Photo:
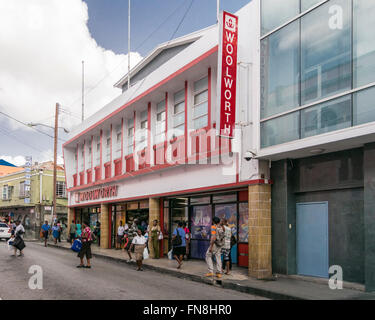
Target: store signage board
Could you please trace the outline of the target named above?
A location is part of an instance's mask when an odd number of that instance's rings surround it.
[[[236,115],[236,97],[237,75],[237,62],[238,40],[238,17],[225,11],[221,13],[219,21],[219,38],[218,67],[218,101],[219,111],[217,122],[218,120],[219,125],[217,129],[219,130],[218,135],[222,137],[234,138],[234,134]]]
[[[83,192],[79,192],[75,194],[75,200],[77,203],[85,201],[96,200],[108,198],[117,197],[118,191],[118,186],[116,185],[114,186],[110,186],[99,188],[89,191]]]

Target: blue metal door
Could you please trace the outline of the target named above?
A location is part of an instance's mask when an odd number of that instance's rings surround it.
[[[298,203],[297,206],[296,224],[297,238],[297,274],[304,275],[328,278],[329,261],[328,260],[328,202],[321,202],[317,203]]]

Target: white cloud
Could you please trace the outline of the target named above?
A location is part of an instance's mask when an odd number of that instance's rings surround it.
[[[0,27],[0,109],[25,122],[33,122],[53,116],[56,102],[60,102],[63,108],[71,107],[71,111],[79,116],[81,112],[80,96],[81,92],[81,72],[82,60],[85,60],[85,81],[87,90],[123,62],[116,70],[101,83],[102,84],[85,98],[86,117],[94,113],[122,92],[118,89],[113,88],[113,84],[127,72],[127,60],[126,55],[117,55],[111,51],[101,48],[91,36],[87,27],[88,15],[88,7],[82,0],[0,0],[0,10],[1,14]],[[81,120],[76,118],[62,116],[61,125],[70,127]],[[136,64],[142,57],[137,53],[131,53],[132,65]],[[47,123],[52,124],[51,118]]]
[[[25,157],[23,156],[5,156],[7,155],[1,156],[0,154],[0,159],[2,159],[16,166],[23,166],[25,163]]]

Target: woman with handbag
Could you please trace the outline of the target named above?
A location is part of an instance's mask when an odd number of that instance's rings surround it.
[[[154,220],[153,222],[153,226],[152,226],[149,234],[151,235],[151,244],[153,249],[154,255],[154,259],[158,259],[160,258],[159,247],[161,231],[160,227],[158,224],[158,220]]]
[[[182,264],[183,258],[186,252],[186,237],[185,232],[183,228],[183,223],[181,220],[179,223],[178,221],[178,226],[174,231],[172,237],[173,252],[172,253],[174,258],[175,258],[178,263],[177,269],[180,269]]]
[[[13,242],[14,252],[14,256],[16,256],[17,252],[17,248],[20,252],[19,256],[24,256],[23,252],[22,252],[26,245],[25,244],[23,239],[23,235],[25,232],[26,231],[18,219],[16,222],[15,234],[14,232],[15,238]]]

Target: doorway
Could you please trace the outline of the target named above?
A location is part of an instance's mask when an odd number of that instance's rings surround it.
[[[297,273],[303,275],[328,278],[329,261],[328,256],[328,202],[319,202],[315,203],[298,203],[296,208],[297,210],[296,220],[297,262]]]

